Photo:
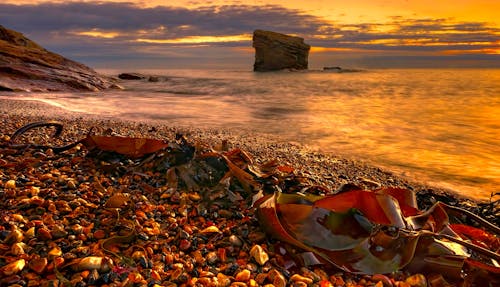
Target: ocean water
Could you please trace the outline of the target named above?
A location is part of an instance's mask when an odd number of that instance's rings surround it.
[[[354,73],[341,73],[322,71],[256,73],[249,71],[217,70],[160,70],[138,71],[146,74],[159,76],[156,81],[122,81],[123,90],[94,93],[15,93],[1,95],[17,98],[38,100],[74,111],[139,120],[153,120],[176,126],[194,126],[216,128],[242,129],[263,133],[278,135],[287,140],[306,144],[321,151],[363,160],[400,174],[454,190],[468,197],[487,200],[492,193],[500,192],[500,70],[466,69],[403,69],[399,70],[370,70]],[[106,70],[106,74],[117,75],[119,71]]]

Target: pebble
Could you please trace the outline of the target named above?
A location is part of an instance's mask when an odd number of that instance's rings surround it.
[[[287,281],[283,275],[283,274],[276,270],[277,269],[272,269],[267,275],[270,280],[275,287],[286,287],[287,283]]]
[[[104,230],[100,229],[96,230],[93,234],[93,237],[98,240],[103,239],[106,237],[106,232]]]
[[[236,274],[235,279],[236,281],[243,282],[248,282],[246,281],[250,280],[251,272],[249,270],[245,269]]]
[[[14,255],[18,256],[24,254],[26,254],[25,253],[24,249],[26,245],[24,243],[18,242],[19,243],[14,243],[11,247],[10,252]]]
[[[12,244],[22,242],[24,238],[24,234],[23,233],[20,229],[16,228],[12,229],[14,230],[11,230],[7,237],[5,238],[4,243],[9,244],[9,245]]]
[[[218,273],[216,277],[218,282],[217,286],[224,287],[230,286],[231,282],[231,278],[222,273]]]
[[[383,286],[388,287],[393,287],[393,285],[390,279],[386,276],[382,274],[376,274],[371,277],[371,281],[376,282],[382,282]]]
[[[313,283],[313,281],[312,279],[298,274],[295,274],[290,277],[290,280],[296,282],[296,281],[303,282],[309,285]]]
[[[57,246],[55,246],[55,247],[51,249],[48,253],[49,259],[52,258],[57,257],[62,255],[62,249]]]
[[[427,287],[427,281],[425,276],[421,274],[414,274],[406,279],[405,282],[406,283],[408,284],[412,287]]]
[[[250,250],[250,254],[258,264],[263,265],[269,260],[269,256],[268,255],[263,249],[260,245],[254,245]]]
[[[210,226],[202,230],[200,233],[203,234],[215,233],[219,233],[221,232],[217,226],[213,225],[211,226]]]
[[[14,189],[16,188],[16,184],[15,180],[11,180],[13,179],[9,180],[5,183],[4,188],[7,189]]]
[[[232,245],[236,246],[241,247],[243,244],[242,240],[237,236],[233,234],[229,237],[229,241]]]
[[[41,258],[34,258],[29,261],[28,267],[35,272],[39,274],[42,274],[45,270],[47,266],[48,262],[47,258],[43,257]]]
[[[26,264],[26,263],[25,259],[19,259],[4,266],[0,268],[0,272],[8,276],[15,274],[23,270]]]

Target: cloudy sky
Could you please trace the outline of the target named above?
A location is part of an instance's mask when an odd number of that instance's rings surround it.
[[[324,66],[381,67],[500,67],[500,1],[496,0],[319,0],[297,1],[293,0],[199,1],[50,1],[4,0],[0,6],[0,25],[19,31],[48,49],[96,68],[221,68],[252,69],[254,52],[251,46],[252,31],[262,29],[300,36],[312,47],[309,59],[311,68],[320,68]]]

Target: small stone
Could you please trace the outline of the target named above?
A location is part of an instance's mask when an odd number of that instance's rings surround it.
[[[383,286],[390,287],[394,286],[393,285],[390,279],[386,276],[382,274],[376,274],[371,277],[371,281],[376,282],[382,282]]]
[[[217,226],[213,225],[211,226],[210,226],[206,228],[201,231],[201,234],[214,233],[219,233],[221,232]]]
[[[100,229],[96,230],[93,234],[93,237],[98,240],[102,239],[106,237],[106,232],[104,230]]]
[[[12,244],[20,242],[22,242],[24,238],[22,231],[17,228],[15,228],[8,234],[9,235],[5,238],[4,243],[8,244]]]
[[[37,232],[37,238],[44,241],[52,239],[52,236],[50,232],[47,228],[43,227],[41,228],[39,228]]]
[[[53,279],[55,280],[50,280],[44,281],[42,282],[41,287],[56,287],[61,286],[59,280],[57,279]],[[75,281],[76,283],[81,281],[82,280],[78,281],[79,280]],[[77,285],[75,284],[71,283],[74,285]]]
[[[29,191],[31,196],[33,197],[38,195],[40,192],[40,188],[38,187],[32,186]]]
[[[67,182],[67,186],[68,188],[73,190],[77,188],[76,182],[74,180],[70,180]]]
[[[51,233],[51,236],[55,239],[66,237],[68,234],[68,233],[64,228],[63,226],[59,225],[55,225],[52,229],[50,233]]]
[[[298,274],[295,274],[290,277],[290,280],[296,282],[296,281],[303,282],[309,285],[313,283],[313,281],[312,279]]]
[[[263,249],[260,245],[255,245],[251,248],[250,253],[250,254],[258,264],[263,265],[269,260],[269,256],[268,255]]]
[[[245,269],[236,274],[235,279],[236,281],[241,282],[246,282],[250,279],[251,273],[249,270]]]
[[[198,201],[202,198],[201,197],[198,193],[190,193],[188,196],[190,200],[194,201]]]
[[[27,262],[23,259],[19,259],[2,267],[0,271],[1,272],[5,275],[9,276],[17,273],[21,271],[25,267],[26,263]]]
[[[287,283],[287,281],[283,275],[279,272],[276,273],[273,280],[273,285],[277,287],[286,287]]]
[[[48,254],[49,258],[58,257],[62,255],[62,250],[57,246],[53,248],[48,252]]]
[[[217,286],[224,287],[226,287],[230,285],[231,283],[231,279],[227,276],[222,273],[218,273],[217,275],[217,279],[218,283]]]
[[[263,285],[263,284],[267,278],[268,276],[268,274],[264,273],[260,273],[256,275],[255,280],[258,284]]]
[[[312,279],[314,283],[315,282],[319,282],[321,279],[321,277],[319,275],[312,271],[307,268],[303,267],[299,270],[301,271],[300,273],[304,276]]]
[[[211,252],[209,252],[206,256],[206,260],[209,264],[213,264],[219,259],[217,253],[213,251]]]
[[[424,275],[420,274],[416,274],[409,277],[405,280],[405,283],[407,283],[412,287],[427,287],[427,281]]]
[[[25,254],[24,249],[25,244],[21,242],[16,242],[18,243],[14,243],[11,247],[11,253],[14,255],[20,255]]]
[[[184,251],[190,248],[191,246],[191,242],[189,240],[183,239],[181,239],[179,244],[179,248]]]
[[[5,189],[14,189],[16,188],[16,184],[15,180],[8,180],[5,184],[5,186],[4,184]]]
[[[34,237],[35,235],[35,227],[32,227],[30,228],[24,233],[25,237],[30,239]]]
[[[232,235],[229,237],[229,241],[232,245],[236,246],[241,247],[243,244],[242,240],[237,236],[236,235]]]
[[[28,265],[30,269],[39,274],[43,273],[47,266],[48,262],[47,258],[35,258],[30,260]]]

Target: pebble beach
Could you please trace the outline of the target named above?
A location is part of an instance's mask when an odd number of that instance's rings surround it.
[[[349,274],[324,265],[301,266],[289,260],[290,249],[268,236],[261,230],[252,210],[241,205],[200,208],[204,197],[195,190],[185,192],[168,190],[163,184],[166,175],[155,171],[131,173],[119,176],[104,172],[85,158],[86,152],[82,146],[56,156],[51,150],[41,151],[29,150],[18,153],[2,146],[0,157],[0,249],[4,255],[0,257],[0,286],[286,286],[448,286],[441,275],[427,276],[402,272],[392,274],[360,275]],[[499,208],[488,202],[478,202],[459,196],[451,191],[399,176],[375,166],[371,166],[360,161],[322,154],[306,146],[284,141],[277,137],[244,131],[189,128],[180,128],[153,122],[144,123],[113,118],[98,118],[90,114],[74,113],[38,102],[0,99],[0,144],[5,145],[16,130],[29,123],[50,120],[63,122],[65,129],[59,139],[52,139],[49,134],[35,130],[16,142],[64,145],[85,137],[92,126],[102,133],[132,137],[152,138],[172,141],[178,133],[191,141],[214,147],[223,145],[228,149],[238,148],[245,151],[261,164],[273,158],[283,165],[293,167],[299,175],[333,193],[353,185],[366,189],[376,189],[382,187],[400,187],[416,192],[420,209],[426,209],[437,201],[464,208],[499,226]]]

